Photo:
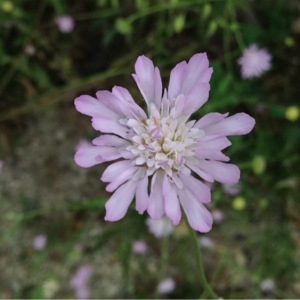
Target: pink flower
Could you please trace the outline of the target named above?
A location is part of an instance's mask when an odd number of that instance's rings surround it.
[[[147,219],[147,223],[149,231],[156,237],[159,238],[170,235],[174,230],[174,226],[170,220],[166,217],[163,217],[159,219],[158,220],[149,218]]]
[[[171,278],[167,278],[163,280],[159,283],[157,289],[160,294],[167,294],[172,292],[175,288],[175,281]]]
[[[241,73],[243,78],[257,77],[261,76],[264,72],[270,69],[271,65],[271,56],[269,52],[265,49],[261,49],[256,46],[258,45],[253,44],[244,50],[242,57],[239,58],[238,63],[241,67]]]
[[[146,243],[145,242],[141,240],[136,240],[138,241],[134,241],[132,245],[132,249],[133,253],[138,254],[144,254],[146,253],[148,248]]]
[[[38,250],[43,250],[45,247],[47,243],[47,236],[43,234],[40,234],[36,236],[35,237],[33,241],[33,245],[34,249],[40,251]]]
[[[273,291],[274,290],[276,286],[274,280],[270,278],[268,278],[262,281],[260,286],[262,291],[266,293],[269,292]]]
[[[55,21],[59,29],[62,33],[69,33],[73,31],[75,24],[74,20],[71,16],[67,15],[62,15],[57,17],[56,17]]]
[[[118,160],[110,165],[103,173],[101,180],[108,183],[106,190],[114,194],[107,200],[105,221],[117,221],[124,217],[134,197],[137,210],[142,215],[146,210],[152,219],[159,219],[165,214],[176,226],[181,221],[181,206],[192,228],[201,232],[210,231],[212,224],[212,216],[204,205],[212,200],[210,190],[199,178],[209,182],[218,181],[224,184],[237,183],[240,177],[240,171],[236,165],[227,163],[230,159],[221,152],[231,144],[226,136],[248,134],[254,126],[255,120],[244,112],[228,117],[228,113],[209,113],[197,121],[188,121],[189,117],[199,109],[208,99],[210,87],[209,82],[212,72],[206,54],[200,53],[193,56],[188,63],[184,61],[175,66],[171,72],[168,89],[163,90],[160,71],[148,57],[141,56],[136,60],[134,78],[147,106],[146,113],[137,105],[128,90],[122,87],[116,86],[111,91],[98,91],[95,98],[87,95],[83,95],[75,99],[75,106],[79,112],[92,117],[92,126],[103,134],[93,140],[93,146],[78,150],[75,156],[76,163],[83,167],[89,167],[109,161]],[[198,179],[192,175],[197,173]]]
[[[90,294],[90,291],[88,286],[87,285],[88,281],[90,278],[92,274],[92,268],[88,265],[82,265],[76,272],[74,276],[71,278],[70,282],[70,286],[75,290],[76,298],[79,299],[88,299]]]

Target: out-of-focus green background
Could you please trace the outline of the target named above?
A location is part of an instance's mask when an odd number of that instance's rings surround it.
[[[75,165],[73,158],[77,145],[96,136],[91,128],[89,119],[76,112],[73,103],[75,97],[84,93],[92,95],[98,90],[108,90],[117,84],[129,89],[140,104],[141,97],[131,76],[137,56],[143,54],[151,58],[160,69],[166,86],[171,68],[180,61],[187,60],[195,53],[206,51],[214,71],[211,82],[210,100],[197,114],[197,118],[208,112],[246,112],[256,119],[257,125],[251,135],[231,138],[233,145],[226,152],[242,171],[241,183],[234,191],[215,183],[213,187],[213,201],[209,208],[223,219],[215,223],[210,233],[201,236],[206,274],[214,289],[224,298],[300,298],[300,292],[300,214],[299,179],[300,129],[299,125],[300,31],[300,2],[296,0],[165,0],[161,1],[141,0],[0,0],[0,208],[0,298],[67,298],[78,297],[70,281],[80,266],[88,265],[93,272],[85,284],[90,298],[195,298],[200,296],[201,290],[195,265],[195,256],[184,223],[165,239],[157,239],[148,231],[145,214],[141,216],[132,208],[122,221],[115,223],[104,223],[104,205],[109,196],[99,179],[103,166],[85,170]],[[252,44],[267,49],[272,56],[272,67],[259,78],[243,79],[237,61],[245,47]],[[161,296],[156,287],[164,277],[172,277],[176,285],[170,293]],[[139,255],[132,252],[132,243],[137,240],[145,241],[148,247],[146,254]],[[72,24],[63,33],[58,21],[60,16],[69,16]],[[48,240],[39,250],[34,242],[40,234]]]

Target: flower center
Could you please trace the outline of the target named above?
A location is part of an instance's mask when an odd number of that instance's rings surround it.
[[[167,116],[161,116],[157,110],[149,114],[149,118],[140,122],[135,119],[122,120],[124,124],[128,127],[128,140],[130,140],[132,144],[126,149],[135,155],[135,161],[136,165],[147,166],[147,175],[152,175],[157,169],[163,169],[171,178],[174,171],[176,173],[186,168],[184,166],[186,158],[194,155],[194,146],[204,134],[203,131],[197,128],[193,128],[194,121],[185,123],[185,119],[176,118],[172,118],[170,114]]]

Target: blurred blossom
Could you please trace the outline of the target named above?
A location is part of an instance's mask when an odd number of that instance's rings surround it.
[[[157,289],[160,294],[167,294],[172,292],[175,288],[175,281],[171,278],[167,278],[163,280],[159,283]]]
[[[285,113],[285,117],[290,121],[295,121],[299,119],[300,113],[299,108],[296,106],[290,106],[286,109]]]
[[[75,274],[71,279],[70,282],[70,286],[74,289],[76,296],[77,299],[88,299],[90,294],[90,292],[89,288],[87,284],[92,274],[92,270],[91,266],[87,265],[81,265],[83,266],[79,267]]]
[[[200,244],[203,248],[212,249],[214,247],[215,243],[212,239],[206,236],[203,236],[199,238],[199,242]]]
[[[59,287],[59,286],[58,282],[52,279],[45,281],[42,286],[43,292],[43,294],[46,300],[47,299],[53,298],[54,294],[58,291]]]
[[[171,220],[164,216],[160,219],[157,220],[149,218],[147,220],[148,229],[155,237],[159,238],[170,235],[174,230],[174,226],[171,221]]]
[[[13,3],[10,1],[3,1],[1,7],[4,12],[11,12],[13,9]]]
[[[148,248],[146,243],[144,242],[146,241],[138,240],[133,242],[132,249],[133,253],[138,254],[145,254],[147,252],[147,248]]]
[[[233,196],[237,195],[237,193],[238,195],[241,189],[240,184],[236,183],[234,184],[223,184],[223,188],[226,194]]]
[[[258,48],[257,45],[253,44],[244,50],[242,57],[238,58],[238,63],[241,67],[241,73],[243,78],[259,77],[260,76],[266,71],[270,69],[271,65],[271,56],[269,52],[265,49],[261,48]]]
[[[262,281],[260,286],[262,291],[268,293],[266,292],[270,292],[274,290],[275,288],[275,283],[272,279],[268,278]]]
[[[45,247],[47,243],[47,236],[43,234],[40,234],[36,236],[35,237],[33,241],[33,246],[35,250],[43,250]]]
[[[73,31],[75,24],[74,20],[71,16],[67,15],[62,15],[57,17],[56,18],[56,23],[60,31],[64,33],[69,33]]]
[[[232,205],[234,209],[239,210],[243,210],[246,206],[246,202],[245,198],[244,198],[240,196],[241,197],[237,197],[233,200]]]
[[[34,46],[30,44],[27,44],[26,46],[25,44],[24,51],[28,56],[33,56],[35,54],[36,50]]]
[[[223,221],[224,217],[224,213],[222,211],[218,209],[214,209],[212,212],[213,220],[217,223],[221,223]]]

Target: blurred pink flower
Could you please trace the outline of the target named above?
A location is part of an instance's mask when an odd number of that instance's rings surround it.
[[[67,15],[61,15],[56,17],[55,21],[60,31],[64,33],[69,33],[73,31],[75,24],[74,20],[71,16]]]
[[[271,65],[271,56],[269,52],[265,49],[261,48],[258,48],[257,45],[253,44],[244,50],[242,57],[238,58],[238,63],[241,67],[241,73],[243,78],[257,77],[261,76],[264,72],[270,69]]]
[[[90,294],[90,292],[89,288],[87,284],[92,274],[92,270],[91,266],[87,265],[83,265],[78,268],[78,269],[75,274],[71,279],[70,282],[70,286],[74,289],[77,299],[88,299]]]
[[[134,241],[132,245],[132,249],[133,253],[138,254],[144,254],[146,253],[148,248],[146,243],[144,242],[146,241],[138,240],[136,241]]]
[[[35,235],[33,242],[33,246],[35,250],[43,250],[45,247],[47,243],[47,236],[44,234],[40,234],[36,236]]]
[[[148,226],[149,232],[151,232],[155,237],[159,238],[170,235],[174,230],[174,226],[170,220],[167,217],[163,217],[157,220],[149,218],[146,220]]]
[[[174,280],[171,278],[167,278],[163,280],[159,283],[157,289],[160,294],[166,294],[170,293],[174,290],[176,285]]]
[[[274,290],[275,288],[275,283],[273,279],[269,278],[266,279],[262,281],[260,286],[262,291],[268,293],[266,292],[270,292]]]
[[[224,218],[224,214],[221,210],[217,209],[213,209],[212,211],[212,215],[213,219],[216,223],[220,223],[222,222]]]
[[[209,187],[192,175],[195,173],[207,182],[219,181],[224,184],[237,183],[240,177],[240,170],[236,165],[227,163],[230,159],[221,152],[231,144],[226,136],[248,134],[254,126],[256,120],[244,113],[238,113],[228,118],[228,114],[212,113],[207,114],[198,121],[188,121],[189,117],[199,109],[208,99],[210,87],[209,81],[212,73],[206,54],[200,53],[193,56],[188,63],[184,61],[176,65],[171,72],[168,89],[163,90],[160,71],[148,57],[141,56],[136,60],[134,78],[147,106],[146,113],[137,105],[127,89],[115,86],[112,91],[97,91],[97,99],[87,95],[83,95],[75,99],[75,106],[79,112],[92,117],[92,127],[104,134],[93,140],[93,146],[78,150],[75,156],[75,161],[79,166],[88,167],[118,159],[104,171],[101,180],[108,183],[106,190],[114,193],[107,202],[105,221],[117,221],[124,217],[132,200],[136,198],[136,210],[141,214],[147,211],[151,218],[159,219],[165,214],[176,226],[181,221],[181,206],[192,228],[201,232],[208,232],[212,226],[212,216],[204,205],[212,200]]]

